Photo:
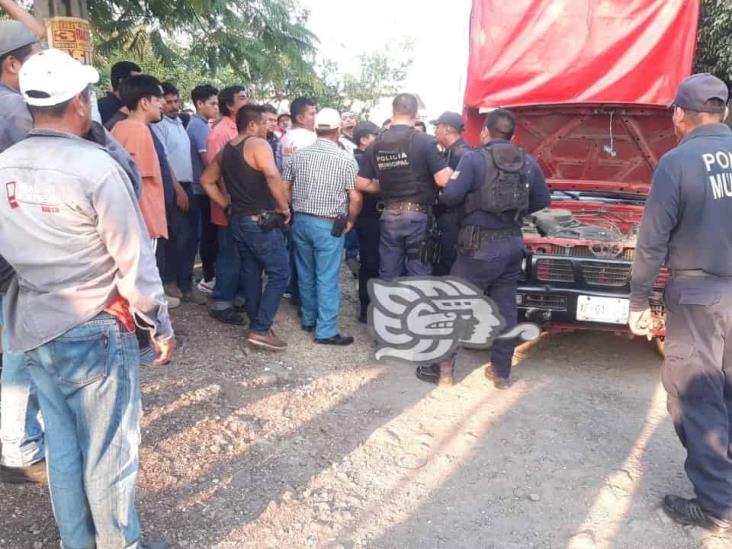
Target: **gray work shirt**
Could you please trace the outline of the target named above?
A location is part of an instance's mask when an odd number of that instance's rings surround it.
[[[715,276],[732,277],[732,131],[725,124],[713,124],[700,127],[690,133],[673,149],[661,158],[655,170],[640,229],[631,281],[631,310],[638,311],[646,309],[659,269],[665,262],[671,271],[700,270]]]
[[[133,189],[126,174],[102,146],[73,135],[45,130],[33,130],[26,138],[0,155],[0,192],[5,194],[0,200],[0,234],[12,236],[0,239],[0,253],[13,266],[18,276],[11,284],[5,297],[8,343],[11,351],[27,351],[48,342],[97,315],[118,295],[128,301],[131,312],[153,327],[153,337],[163,339],[174,335],[152,248]]]
[[[189,136],[180,118],[171,118],[167,116],[163,116],[161,121],[151,126],[152,129],[166,148],[169,163],[178,181],[190,183],[193,181],[193,172],[191,152],[191,144]]]

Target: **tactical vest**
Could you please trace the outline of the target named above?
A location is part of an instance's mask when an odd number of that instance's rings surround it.
[[[499,216],[508,213],[513,213],[516,219],[529,209],[529,191],[530,187],[526,153],[519,147],[510,143],[499,143],[480,150],[485,162],[485,179],[480,188],[468,194],[465,201],[464,208],[465,215],[479,210]]]
[[[388,131],[380,135],[374,142],[374,156],[378,170],[378,176],[382,200],[386,203],[400,201],[408,201],[432,206],[435,197],[434,182],[431,176],[427,174],[418,177],[413,171],[414,151],[413,142],[416,130],[412,129],[406,136],[393,131]]]

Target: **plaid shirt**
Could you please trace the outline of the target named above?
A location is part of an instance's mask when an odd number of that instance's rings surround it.
[[[317,216],[333,218],[341,214],[346,215],[348,211],[348,191],[355,189],[355,180],[358,173],[358,166],[353,156],[339,147],[336,143],[319,138],[314,144],[298,151],[294,154],[290,163],[285,166],[283,178],[292,183],[292,202],[294,211]]]

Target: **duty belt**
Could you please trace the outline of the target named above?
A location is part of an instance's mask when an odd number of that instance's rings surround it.
[[[700,269],[686,269],[682,270],[678,269],[675,269],[670,271],[671,276],[679,278],[686,277],[704,277],[715,278],[732,279],[732,276],[728,275],[718,275],[710,273]]]
[[[403,201],[399,202],[391,202],[383,204],[383,209],[387,210],[409,212],[417,212],[426,214],[430,214],[430,209],[427,205],[409,201]]]
[[[486,241],[491,241],[500,240],[517,237],[521,237],[523,236],[520,228],[516,227],[507,229],[488,229],[483,227],[479,227],[479,238],[481,242]]]

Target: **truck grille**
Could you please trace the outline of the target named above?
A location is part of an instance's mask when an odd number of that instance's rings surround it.
[[[536,278],[541,281],[550,282],[574,282],[575,279],[573,267],[571,261],[560,259],[553,259],[544,258],[536,260],[535,267]]]
[[[629,282],[631,270],[631,265],[599,262],[586,262],[582,264],[583,275],[587,284],[596,286],[619,287],[623,287]]]
[[[571,257],[595,257],[589,247],[580,245],[567,247],[556,245],[552,245],[551,251],[552,255]],[[631,248],[627,248],[616,258],[631,261],[634,259],[635,249]]]
[[[567,301],[566,297],[562,296],[542,294],[525,294],[523,297],[523,301],[522,306],[526,308],[534,308],[542,310],[559,311],[567,311]]]

